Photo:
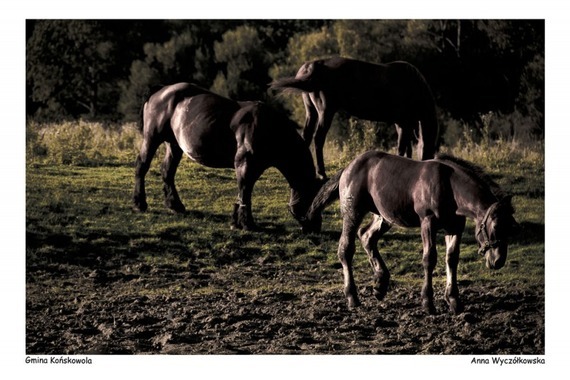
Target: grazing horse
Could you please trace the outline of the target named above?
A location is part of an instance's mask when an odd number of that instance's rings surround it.
[[[141,110],[142,146],[136,161],[135,184],[133,199],[133,210],[144,212],[147,208],[144,179],[156,150],[162,142],[166,144],[166,152],[161,169],[162,178],[164,183],[165,205],[175,213],[185,212],[185,208],[180,199],[174,183],[176,171],[183,153],[204,166],[216,168],[235,168],[239,193],[234,207],[232,227],[249,230],[256,228],[251,212],[251,200],[254,184],[268,167],[275,167],[284,175],[291,188],[289,210],[301,224],[304,231],[319,231],[321,222],[310,225],[306,223],[305,214],[321,183],[316,177],[312,157],[302,138],[297,132],[297,125],[281,114],[258,102],[237,102],[215,94],[189,83],[178,83],[163,87],[148,97]]]
[[[485,257],[487,268],[499,270],[506,262],[508,239],[512,230],[517,224],[513,217],[514,210],[511,204],[511,197],[504,194],[497,185],[476,166],[451,156],[439,155],[434,160],[418,161],[377,151],[369,151],[359,156],[326,183],[315,197],[307,216],[309,220],[320,217],[322,210],[333,201],[340,198],[343,226],[338,249],[338,256],[343,267],[344,281],[344,291],[350,307],[359,306],[359,301],[352,271],[352,261],[355,250],[355,239],[358,235],[367,254],[374,273],[374,293],[377,299],[382,300],[388,289],[390,274],[377,249],[377,242],[393,225],[403,227],[422,227],[424,281],[421,294],[423,307],[431,314],[436,313],[433,301],[432,274],[437,261],[436,234],[441,228],[445,231],[447,283],[444,296],[453,314],[461,313],[463,309],[457,284],[457,271],[461,238],[468,218],[476,221],[476,239],[479,245],[479,254]],[[374,214],[373,222],[359,229],[364,217],[369,212]]]
[[[270,85],[271,89],[301,91],[306,111],[305,125],[303,134],[306,142],[310,145],[314,137],[317,172],[321,177],[326,177],[323,155],[323,148],[326,136],[336,112],[341,109],[358,118],[395,124],[398,136],[398,155],[412,157],[412,141],[417,140],[418,159],[423,160],[434,158],[438,142],[438,126],[434,99],[426,80],[418,70],[409,63],[400,61],[384,64],[375,64],[346,58],[336,57],[328,59],[307,62],[302,65],[294,78],[286,78],[275,80]]]

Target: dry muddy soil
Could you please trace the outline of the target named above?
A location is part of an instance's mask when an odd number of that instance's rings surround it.
[[[190,264],[185,268],[160,264],[142,264],[135,259],[123,258],[103,263],[95,260],[78,264],[47,263],[27,265],[26,354],[33,354],[455,354],[512,354],[545,354],[544,286],[515,286],[495,283],[485,284],[463,281],[459,284],[466,311],[458,316],[450,315],[442,297],[443,283],[435,283],[437,315],[429,316],[422,311],[419,296],[421,283],[400,282],[395,278],[385,299],[380,303],[372,296],[371,287],[362,279],[359,290],[362,306],[354,310],[348,310],[341,290],[342,276],[337,266],[323,271],[322,266],[296,267],[294,263],[270,263],[259,261],[226,265],[219,268],[203,268]]]

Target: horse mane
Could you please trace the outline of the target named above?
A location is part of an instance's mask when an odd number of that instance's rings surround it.
[[[495,181],[480,167],[472,163],[467,161],[451,155],[438,153],[435,157],[435,160],[450,164],[454,166],[458,166],[472,178],[481,182],[485,183],[489,188],[493,195],[497,197],[500,200],[506,197],[507,195]]]

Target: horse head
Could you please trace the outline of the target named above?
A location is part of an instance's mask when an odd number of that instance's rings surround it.
[[[257,178],[267,167],[275,167],[282,173],[288,182],[291,189],[291,194],[288,209],[295,219],[299,222],[304,233],[319,232],[321,225],[320,220],[308,220],[305,215],[311,203],[321,184],[315,174],[314,165],[310,150],[298,132],[298,125],[292,121],[283,113],[272,108],[261,102],[239,102],[242,107],[234,116],[231,125],[237,139],[237,151],[236,160],[243,160],[251,164]],[[245,167],[237,162],[237,166]]]
[[[499,269],[503,267],[506,261],[509,239],[515,229],[518,225],[513,216],[514,209],[511,203],[511,196],[508,196],[489,206],[482,220],[478,221],[476,236],[479,246],[479,254],[485,257],[487,267],[491,269]]]
[[[315,196],[321,187],[322,181],[316,178],[315,177],[315,182],[303,190],[291,189],[291,194],[288,206],[289,211],[294,218],[301,224],[301,229],[303,233],[318,233],[321,231],[322,221],[322,215],[319,213],[313,217],[308,217],[307,214]]]

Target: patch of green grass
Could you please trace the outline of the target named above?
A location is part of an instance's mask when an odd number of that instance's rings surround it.
[[[162,181],[159,173],[160,157],[155,158],[146,179],[149,210],[145,213],[135,213],[130,209],[134,180],[134,168],[127,162],[133,162],[137,153],[125,154],[133,148],[126,143],[112,155],[113,159],[99,161],[99,166],[64,165],[36,146],[34,155],[28,161],[26,176],[26,198],[27,264],[50,263],[106,266],[128,260],[160,267],[170,267],[193,273],[201,271],[215,271],[235,265],[260,269],[265,265],[321,270],[342,284],[337,248],[341,227],[341,219],[337,203],[325,210],[322,234],[302,235],[298,224],[287,211],[289,189],[285,180],[277,170],[269,169],[256,184],[253,196],[253,214],[262,231],[249,232],[230,230],[230,217],[237,194],[237,186],[233,169],[208,169],[183,158],[176,179],[181,198],[188,211],[186,215],[171,215],[163,205]],[[507,265],[499,271],[489,271],[477,253],[473,224],[469,221],[463,238],[459,281],[493,281],[517,284],[544,284],[544,161],[543,146],[518,148],[514,143],[498,142],[487,146],[487,151],[468,144],[442,150],[482,165],[506,191],[514,194],[515,215],[522,228],[510,246]],[[396,281],[415,283],[422,279],[420,230],[392,228],[379,243],[379,250]],[[357,242],[355,269],[359,284],[367,283],[372,275],[365,252]],[[327,150],[328,173],[334,173],[349,162],[329,145]],[[443,234],[439,236],[439,261],[436,271],[437,281],[445,281]],[[324,281],[309,286],[328,288],[331,284]],[[207,285],[202,291],[217,291],[216,285]],[[92,129],[83,126],[82,133]]]

